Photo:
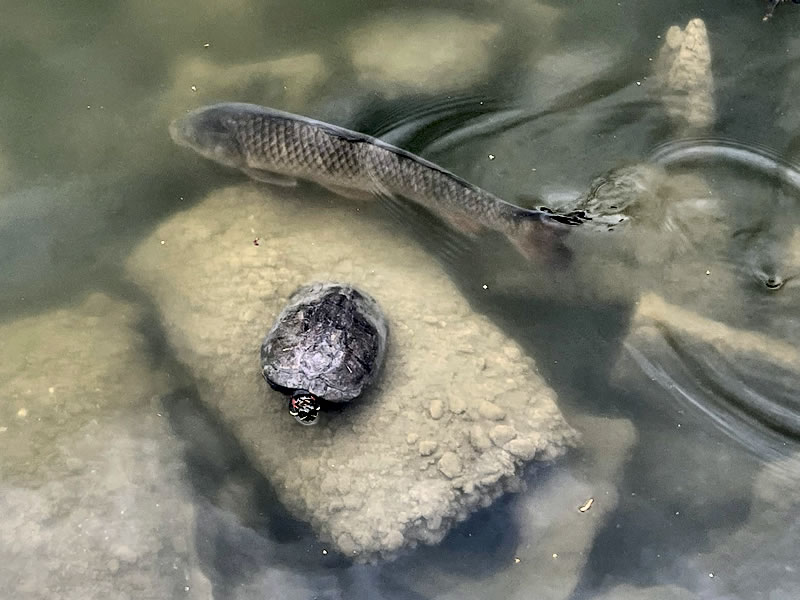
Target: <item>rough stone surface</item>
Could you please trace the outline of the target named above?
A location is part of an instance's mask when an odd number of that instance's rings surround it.
[[[446,452],[439,461],[438,466],[439,470],[447,477],[451,479],[461,474],[462,468],[458,455],[453,452]]]
[[[502,420],[505,416],[505,411],[497,405],[488,401],[484,401],[479,404],[478,409],[479,415],[485,419],[492,421],[497,421]]]
[[[785,459],[766,466],[753,483],[753,502],[748,520],[732,534],[714,534],[715,549],[697,561],[704,572],[714,573],[718,592],[727,592],[731,597],[752,600],[789,600],[796,595],[800,580],[800,573],[797,569],[797,540],[800,533],[800,454],[793,454]]]
[[[182,448],[170,435],[165,419],[158,415],[159,406],[151,400],[162,390],[158,374],[150,371],[146,362],[146,344],[135,328],[138,315],[130,306],[95,293],[73,308],[59,309],[0,325],[0,378],[3,382],[0,406],[0,559],[0,587],[19,599],[58,598],[72,599],[210,597],[206,579],[198,572],[194,552],[192,499],[183,484]]]
[[[711,65],[710,44],[705,24],[702,19],[694,18],[688,22],[685,28],[674,25],[667,30],[664,43],[656,60],[653,71],[656,82],[654,91],[658,100],[663,103],[668,114],[684,133],[706,128],[712,124],[715,118],[714,81]]]
[[[377,18],[352,32],[347,40],[352,62],[362,83],[390,96],[413,92],[435,93],[450,90],[464,89],[484,79],[491,65],[491,45],[500,32],[500,26],[494,23],[474,21],[455,13],[431,11],[426,14],[416,11]]]
[[[420,442],[419,447],[419,452],[421,456],[430,456],[435,452],[438,447],[438,443],[434,441],[427,440]]]
[[[564,600],[584,597],[574,590],[579,581],[598,530],[604,527],[617,506],[620,479],[637,437],[632,424],[628,420],[593,417],[576,417],[571,420],[581,434],[581,447],[573,452],[544,478],[518,496],[505,508],[506,514],[492,530],[490,543],[497,544],[502,531],[508,531],[514,545],[496,547],[494,559],[480,551],[477,561],[497,560],[497,556],[505,557],[506,562],[493,566],[490,572],[477,577],[463,577],[469,566],[453,569],[460,548],[450,550],[447,545],[428,551],[437,553],[435,561],[423,552],[412,558],[414,578],[411,584],[421,597],[443,600],[484,600],[490,598],[501,598],[509,600]],[[594,499],[591,509],[585,512],[577,510],[590,498]],[[662,600],[683,600],[682,596],[664,596]],[[448,552],[454,552],[452,561],[448,563]]]
[[[208,199],[164,222],[135,252],[128,265],[132,277],[151,293],[161,312],[171,345],[200,381],[203,399],[218,409],[273,484],[286,508],[312,525],[323,540],[331,540],[339,550],[361,561],[396,554],[400,535],[404,548],[438,542],[453,525],[509,489],[518,489],[524,460],[498,446],[476,451],[474,443],[464,444],[473,425],[492,426],[478,414],[481,402],[491,397],[521,440],[529,440],[538,448],[533,460],[550,460],[562,454],[577,439],[557,408],[553,391],[538,376],[534,363],[521,353],[515,360],[497,352],[512,342],[484,317],[475,314],[444,273],[422,250],[378,221],[361,215],[350,205],[332,206],[293,191],[272,194],[264,187],[245,185],[214,192]],[[285,399],[266,387],[258,375],[258,343],[290,293],[303,282],[329,279],[346,280],[372,294],[384,309],[392,329],[383,376],[355,408],[324,416],[316,427],[297,427],[285,410]],[[438,444],[439,451],[456,456],[461,469],[448,457],[446,474],[431,465],[409,441],[409,432]],[[435,395],[446,405],[455,396],[465,403],[465,412],[433,420],[430,414],[430,398]],[[511,381],[529,393],[496,397],[497,386]],[[355,510],[343,504],[342,489],[362,497],[364,506]],[[446,335],[422,321],[421,312],[448,323]],[[453,349],[474,346],[476,355],[462,354]],[[485,369],[470,368],[480,360]]]

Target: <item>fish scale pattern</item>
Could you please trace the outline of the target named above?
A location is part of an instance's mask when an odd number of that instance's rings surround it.
[[[249,163],[268,166],[270,170],[293,176],[298,176],[332,186],[346,186],[380,194],[401,196],[415,201],[441,215],[443,207],[463,220],[472,219],[478,211],[488,226],[503,230],[516,218],[515,207],[443,170],[422,164],[418,160],[389,147],[372,143],[367,139],[360,141],[349,139],[314,123],[266,114],[254,114],[235,122],[240,142]]]

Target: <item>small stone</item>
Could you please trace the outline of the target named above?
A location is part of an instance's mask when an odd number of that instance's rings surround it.
[[[5,426],[1,426],[3,427],[0,427],[0,433],[4,433],[9,429]]]
[[[29,411],[25,408],[20,408],[17,412],[16,416],[19,418],[23,418],[27,417]]]
[[[50,393],[51,395],[55,393],[55,387],[52,386],[48,388],[49,395]]]
[[[489,160],[494,160],[496,158],[494,154],[489,154],[488,156]]]
[[[482,401],[478,409],[479,415],[487,420],[496,421],[502,420],[505,416],[505,411],[495,404],[488,401]]]
[[[517,433],[515,429],[511,426],[505,425],[497,425],[490,431],[489,436],[494,444],[499,447],[503,447],[507,443],[516,437]]]
[[[438,468],[445,476],[452,479],[461,473],[462,468],[460,460],[456,454],[452,452],[446,452],[438,462]]]
[[[470,429],[469,436],[469,440],[474,449],[478,451],[482,451],[488,449],[491,445],[491,441],[485,431],[479,425],[475,425]]]
[[[433,454],[438,447],[438,443],[434,441],[427,440],[419,443],[419,452],[421,456],[429,456]]]
[[[463,399],[459,396],[455,396],[450,400],[449,405],[450,411],[455,414],[459,414],[463,413],[466,409],[466,405]]]
[[[434,420],[438,420],[443,416],[444,412],[444,406],[442,401],[438,399],[435,399],[431,401],[429,408],[430,415]]]
[[[194,85],[191,86],[191,91],[194,92],[198,91],[197,90],[197,87]]]
[[[408,444],[411,445],[415,444],[418,440],[419,438],[418,434],[412,432],[407,434],[407,438],[406,439]]]
[[[323,555],[327,555],[328,553],[329,552],[325,549],[322,549],[322,553]]]
[[[535,457],[537,450],[537,444],[535,444],[533,440],[521,438],[511,440],[503,448],[513,455],[523,460],[531,460]]]

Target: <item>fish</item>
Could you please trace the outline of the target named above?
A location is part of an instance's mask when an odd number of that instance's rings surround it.
[[[568,264],[571,254],[563,239],[572,226],[580,224],[580,215],[564,214],[525,208],[509,203],[429,161],[371,136],[303,116],[253,104],[228,102],[201,107],[171,122],[168,130],[174,142],[218,163],[241,171],[255,180],[278,186],[295,187],[300,180],[312,182],[344,197],[358,199],[408,200],[427,209],[462,233],[472,237],[489,229],[505,236],[527,260],[541,259],[548,263]]]

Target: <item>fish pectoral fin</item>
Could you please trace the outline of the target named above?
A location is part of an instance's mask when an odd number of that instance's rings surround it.
[[[288,176],[276,174],[265,170],[249,167],[244,167],[240,169],[251,178],[257,181],[274,185],[285,187],[294,187],[298,185],[298,179]]]
[[[365,190],[332,184],[319,184],[324,188],[339,196],[353,200],[362,201],[375,201],[375,193]]]

